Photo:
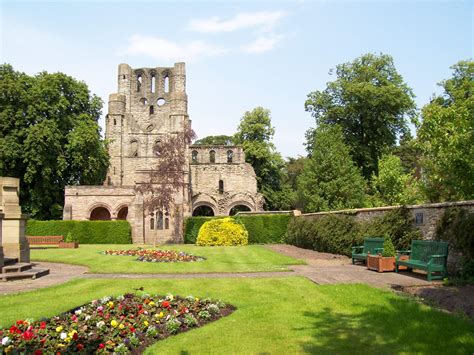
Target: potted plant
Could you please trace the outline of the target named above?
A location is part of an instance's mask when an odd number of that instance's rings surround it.
[[[67,232],[69,233],[66,236],[65,241],[59,243],[58,247],[61,248],[78,248],[78,244],[77,239],[73,236],[71,232]]]
[[[390,238],[386,237],[383,244],[383,250],[381,254],[379,253],[376,255],[367,255],[367,268],[378,272],[393,271],[395,270],[395,263],[396,257],[395,259],[396,252],[393,244]]]

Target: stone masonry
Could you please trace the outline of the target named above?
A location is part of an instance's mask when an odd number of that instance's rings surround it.
[[[256,211],[262,210],[263,198],[257,191],[256,177],[252,167],[245,162],[245,154],[240,146],[186,146],[187,162],[184,176],[185,188],[176,192],[173,206],[170,211],[156,211],[152,213],[145,213],[142,197],[134,188],[145,181],[153,168],[159,161],[159,157],[154,154],[153,147],[168,136],[182,132],[190,122],[187,107],[185,63],[175,63],[173,67],[161,67],[132,69],[128,64],[120,64],[118,68],[118,92],[109,96],[108,113],[106,117],[106,138],[109,142],[110,167],[103,186],[68,186],[65,190],[65,202],[63,220],[107,220],[126,219],[131,223],[133,242],[140,243],[182,241],[182,223],[185,217],[198,213],[205,207],[208,214],[219,215],[229,215],[234,208]]]

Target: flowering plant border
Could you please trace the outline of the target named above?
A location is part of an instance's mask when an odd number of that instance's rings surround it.
[[[168,250],[151,249],[147,249],[137,248],[139,249],[117,250],[106,250],[102,253],[106,255],[127,256],[137,256],[137,261],[148,262],[163,262],[167,263],[172,262],[193,262],[207,260],[201,256],[197,256],[180,251]]]

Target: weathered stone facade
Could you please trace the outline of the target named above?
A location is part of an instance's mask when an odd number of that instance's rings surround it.
[[[187,162],[183,180],[185,188],[175,193],[173,208],[169,211],[158,211],[146,215],[143,206],[143,197],[134,190],[137,185],[145,182],[152,168],[158,164],[160,158],[154,154],[153,147],[168,136],[182,132],[190,123],[187,108],[185,63],[177,63],[172,67],[164,67],[132,69],[128,64],[120,64],[118,70],[118,93],[110,94],[106,126],[106,137],[109,142],[110,165],[104,186],[72,186],[66,187],[63,219],[126,219],[131,223],[133,241],[139,243],[182,241],[182,222],[184,218],[200,210],[204,205],[213,215],[228,215],[235,206],[254,211],[262,210],[263,198],[257,191],[255,175],[252,167],[246,163],[243,150],[237,146],[192,146],[186,147]]]

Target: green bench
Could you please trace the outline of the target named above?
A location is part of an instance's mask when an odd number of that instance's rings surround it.
[[[448,243],[440,241],[433,241],[413,240],[411,246],[411,250],[405,251],[397,251],[396,266],[396,271],[398,274],[399,266],[406,266],[408,270],[413,269],[423,270],[427,271],[427,277],[428,281],[432,281],[434,279],[443,279],[447,274]],[[400,260],[400,255],[409,255],[409,259],[404,260]],[[436,276],[432,274],[436,272]]]
[[[354,265],[356,260],[361,261],[366,261],[368,253],[372,255],[377,255],[377,253],[382,252],[383,248],[384,238],[375,237],[373,238],[364,238],[364,246],[358,246],[352,247],[352,262]]]

